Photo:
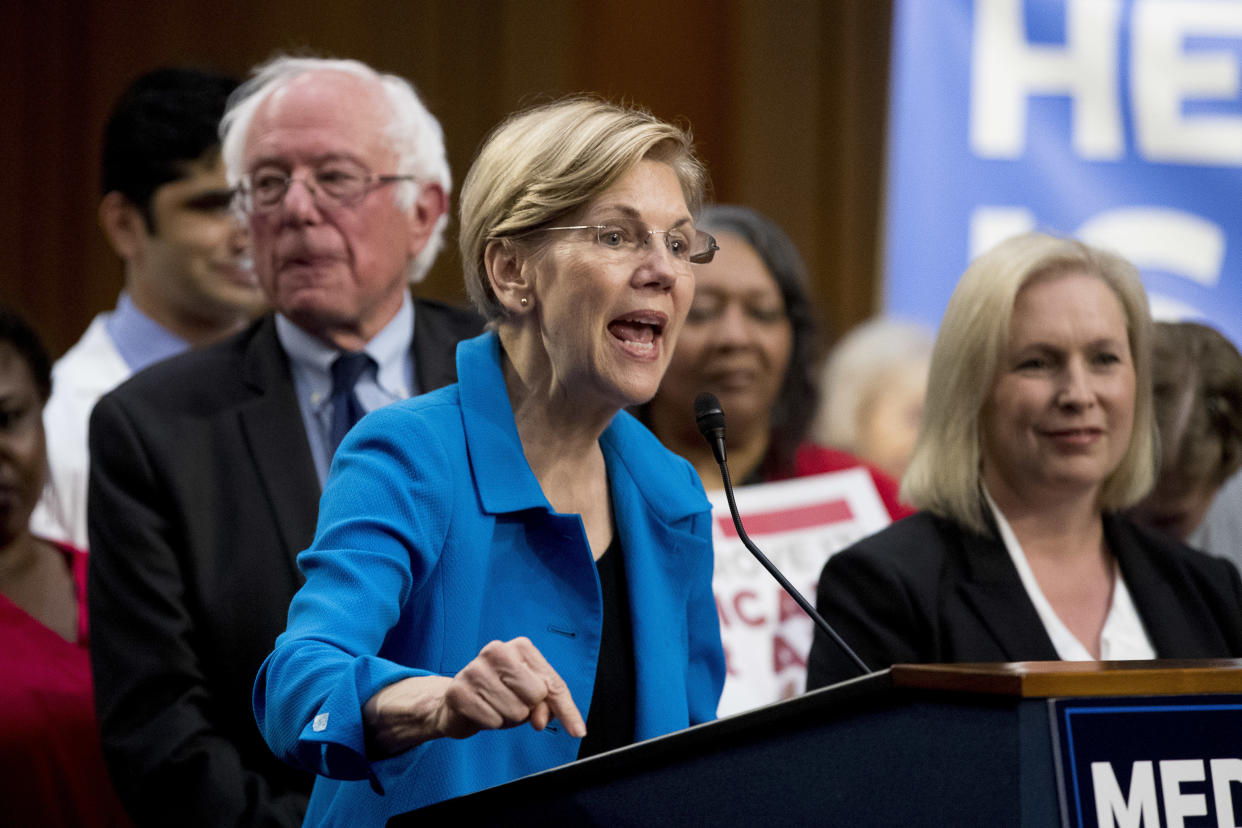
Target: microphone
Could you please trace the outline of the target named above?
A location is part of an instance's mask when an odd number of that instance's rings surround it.
[[[828,623],[751,540],[745,531],[736,504],[726,459],[725,440],[725,420],[723,410],[716,396],[708,391],[698,394],[694,402],[695,417],[700,432],[712,448],[716,461],[719,466],[734,526],[744,545],[758,561],[803,610],[820,630],[830,637],[856,665],[864,675],[872,671]]]
[[[707,392],[698,395],[695,400],[694,405],[697,426],[700,432],[711,446],[716,462],[722,469],[726,468],[725,433],[725,420],[723,411],[716,396]]]

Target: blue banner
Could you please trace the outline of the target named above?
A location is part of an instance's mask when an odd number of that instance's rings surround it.
[[[895,4],[886,223],[885,306],[888,312],[937,325],[958,278],[973,256],[1012,234],[1033,229],[1073,236],[1123,254],[1141,269],[1157,318],[1198,320],[1217,327],[1236,344],[1242,344],[1242,0],[898,0]]]

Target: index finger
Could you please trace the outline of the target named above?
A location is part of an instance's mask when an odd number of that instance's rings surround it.
[[[586,727],[582,716],[575,704],[567,684],[532,643],[524,639],[518,642],[521,655],[529,668],[543,679],[547,687],[547,695],[544,701],[547,705],[550,713],[561,722],[572,736],[580,738],[586,735]]]

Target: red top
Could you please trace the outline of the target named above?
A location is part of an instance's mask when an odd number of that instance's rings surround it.
[[[797,448],[794,459],[794,469],[792,474],[770,477],[768,482],[863,467],[868,471],[876,487],[878,493],[891,518],[895,521],[915,513],[916,510],[898,501],[898,484],[883,472],[865,463],[848,453],[810,443],[803,443]]]
[[[78,606],[78,642],[70,643],[0,594],[0,812],[5,826],[127,826],[131,824],[114,793],[104,765],[94,711],[93,691],[87,643],[87,613],[85,603],[86,553],[60,545],[73,572]]]

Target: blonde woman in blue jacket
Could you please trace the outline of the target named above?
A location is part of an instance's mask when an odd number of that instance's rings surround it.
[[[458,384],[374,412],[352,429],[338,452],[323,496],[315,542],[298,559],[307,581],[292,603],[287,628],[260,672],[253,697],[259,725],[277,756],[318,773],[306,824],[380,825],[388,816],[714,718],[725,667],[711,589],[710,508],[694,470],[621,409],[649,400],[659,385],[692,298],[695,264],[710,260],[716,242],[693,225],[706,178],[685,133],[643,112],[577,97],[512,116],[489,136],[462,187],[461,249],[471,301],[489,320],[489,332],[457,348]]]

